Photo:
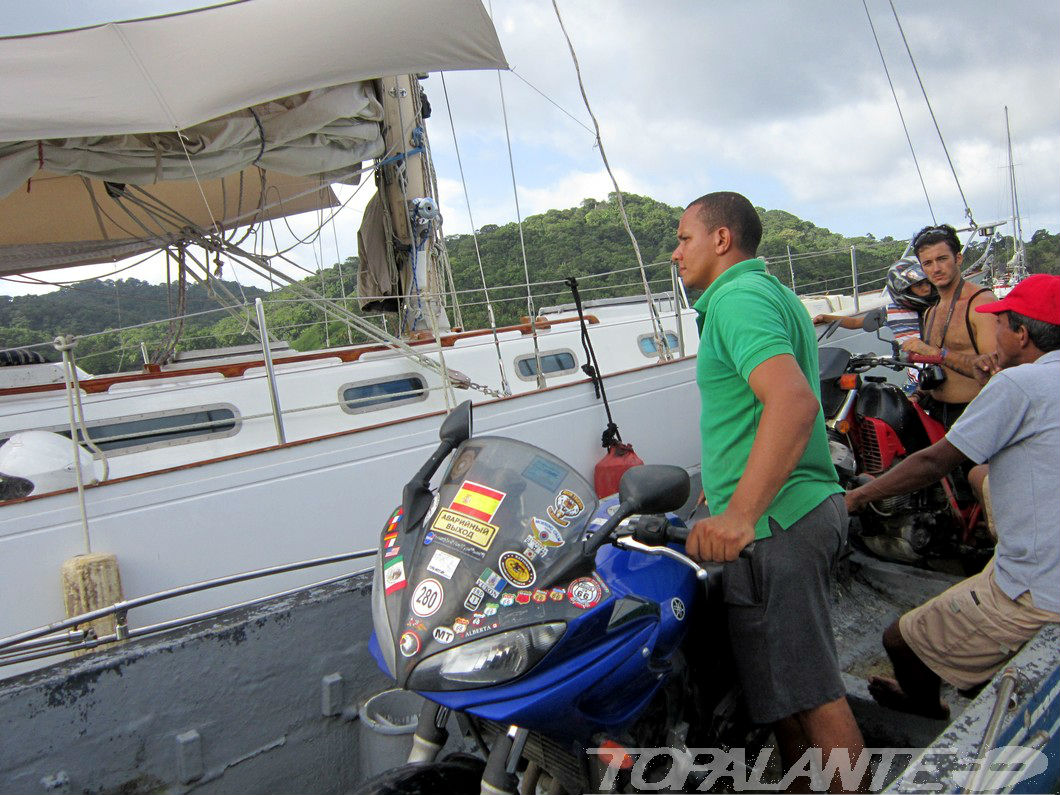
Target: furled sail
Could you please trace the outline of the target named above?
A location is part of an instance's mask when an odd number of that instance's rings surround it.
[[[382,112],[373,79],[388,75],[455,69],[497,68],[506,66],[493,26],[477,0],[307,0],[293,13],[287,0],[244,0],[185,13],[33,36],[0,38],[0,218],[0,275],[107,261],[174,244],[187,228],[216,232],[270,218],[336,205],[331,182],[357,183],[363,162],[383,155]]]

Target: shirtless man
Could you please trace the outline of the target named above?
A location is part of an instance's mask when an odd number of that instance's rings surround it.
[[[921,406],[948,429],[982,388],[975,378],[975,364],[980,355],[994,353],[997,322],[996,315],[971,311],[976,307],[995,300],[993,293],[965,281],[961,275],[962,256],[960,242],[955,229],[947,225],[925,227],[913,238],[914,251],[929,280],[938,290],[939,302],[925,313],[923,339],[909,338],[902,343],[903,350],[915,354],[941,356],[947,378],[938,388],[921,391]]]

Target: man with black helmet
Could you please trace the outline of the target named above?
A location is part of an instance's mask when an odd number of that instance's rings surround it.
[[[941,357],[946,378],[939,386],[919,392],[921,405],[929,414],[949,429],[981,388],[975,378],[975,362],[981,355],[994,353],[997,319],[992,315],[971,311],[977,307],[997,299],[991,291],[965,282],[961,273],[963,258],[960,241],[954,228],[948,225],[924,227],[913,239],[913,249],[925,274],[938,291],[939,303],[925,312],[923,339],[909,338],[902,343],[903,350],[911,353]]]
[[[904,258],[893,264],[888,272],[885,296],[888,300],[886,308],[886,322],[898,341],[921,335],[923,313],[938,300],[938,293],[915,258]],[[863,329],[866,315],[858,316],[849,316],[829,314],[818,314],[812,318],[815,325],[837,322],[845,329]]]

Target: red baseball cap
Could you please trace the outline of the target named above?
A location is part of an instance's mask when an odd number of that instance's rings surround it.
[[[1060,276],[1044,274],[1034,274],[1023,279],[1001,300],[974,307],[977,312],[997,314],[1001,312],[1012,311],[1029,318],[1060,326]]]

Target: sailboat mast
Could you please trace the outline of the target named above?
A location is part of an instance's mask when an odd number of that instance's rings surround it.
[[[1012,215],[1013,243],[1013,257],[1010,263],[1010,269],[1017,280],[1025,274],[1025,256],[1014,168],[1008,107],[1004,106],[1006,129]]]
[[[398,252],[399,269],[405,276],[401,325],[404,333],[411,334],[448,330],[449,324],[440,296],[444,292],[435,257],[435,244],[439,231],[440,217],[435,197],[431,196],[419,82],[412,74],[381,79],[381,101],[384,113],[384,141],[388,152],[402,155],[383,169],[381,190],[388,204],[394,244]]]

